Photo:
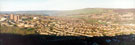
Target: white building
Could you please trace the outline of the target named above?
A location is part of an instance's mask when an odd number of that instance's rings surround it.
[[[40,19],[37,17],[33,17],[33,19]]]
[[[0,18],[0,21],[4,21],[8,18],[1,17],[3,18]]]

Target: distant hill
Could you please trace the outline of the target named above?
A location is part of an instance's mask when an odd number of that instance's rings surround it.
[[[72,10],[62,11],[55,13],[54,14],[54,15],[59,16],[67,16],[72,15],[70,16],[77,15],[84,15],[97,14],[99,15],[103,13],[117,13],[121,14],[125,13],[130,12],[135,14],[135,9],[120,9],[106,8],[83,8],[85,9],[80,9]]]
[[[47,10],[43,11],[45,10],[39,10],[35,11],[0,11],[0,14],[24,14],[37,15],[52,15],[52,14],[60,12],[60,11]]]
[[[28,11],[12,11],[14,12],[10,11],[0,11],[0,14],[12,14],[10,13],[19,14],[26,14],[39,15],[44,15],[57,16],[61,16],[74,15],[82,15],[95,14],[107,13],[112,12],[120,13],[133,12],[135,15],[135,9],[120,9],[106,8],[86,8],[82,9],[70,10],[63,11],[55,10],[42,10]]]
[[[81,15],[94,14],[99,14],[104,13],[110,11],[108,9],[98,8],[84,8],[86,9],[82,9],[74,10],[64,11],[60,13],[57,14],[59,15]],[[110,8],[110,10],[111,10],[111,9]]]

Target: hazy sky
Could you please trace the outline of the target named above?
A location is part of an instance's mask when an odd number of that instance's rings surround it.
[[[71,10],[75,9],[88,8],[135,8],[135,0],[0,0],[0,11],[18,11],[33,10]]]

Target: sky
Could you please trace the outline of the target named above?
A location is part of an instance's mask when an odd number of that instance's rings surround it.
[[[135,8],[135,0],[0,0],[0,11],[21,11],[36,10],[72,10],[76,9],[89,8]]]

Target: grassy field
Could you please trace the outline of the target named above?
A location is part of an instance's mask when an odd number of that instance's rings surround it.
[[[24,28],[14,27],[4,26],[0,26],[0,33],[6,33],[19,34],[23,35],[32,34],[36,34],[36,32],[34,28]]]

